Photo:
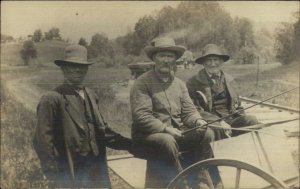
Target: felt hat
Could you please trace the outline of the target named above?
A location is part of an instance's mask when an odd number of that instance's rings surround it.
[[[158,52],[165,51],[170,51],[175,53],[178,60],[181,56],[182,56],[186,49],[184,46],[176,45],[174,39],[173,39],[169,37],[158,37],[160,38],[156,38],[151,42],[150,46],[146,46],[144,50],[145,50],[145,52],[150,59],[153,60],[153,55]]]
[[[199,64],[203,64],[204,61],[206,57],[210,56],[208,55],[213,55],[218,56],[224,60],[224,62],[228,60],[229,60],[230,56],[223,52],[223,51],[220,47],[214,44],[208,44],[203,48],[202,52],[202,55],[194,61]]]
[[[79,45],[75,44],[77,45],[70,45],[65,48],[64,55],[64,59],[62,60],[55,60],[54,63],[59,66],[69,64],[75,64],[86,65],[90,65],[94,63],[87,60],[87,49],[83,46]]]

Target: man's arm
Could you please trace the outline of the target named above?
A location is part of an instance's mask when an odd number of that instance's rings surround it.
[[[152,100],[151,98],[145,82],[142,80],[136,80],[134,85],[131,90],[130,95],[130,101],[132,114],[133,124],[134,127],[138,127],[138,131],[139,130],[144,133],[149,134],[155,133],[164,132],[164,131],[166,127],[160,120],[153,116],[153,111]]]
[[[132,140],[129,138],[125,137],[111,129],[110,127],[106,126],[105,129],[105,143],[107,147],[118,150],[126,150],[130,151],[131,149],[132,144]]]
[[[189,95],[193,101],[195,105],[197,105],[196,100],[196,95],[195,91],[196,93],[196,88],[197,84],[195,82],[195,78],[193,75],[193,77],[189,79],[186,83],[186,86],[188,90]]]
[[[54,125],[54,121],[57,115],[57,111],[58,99],[55,98],[55,93],[54,95],[52,92],[42,97],[38,105],[37,110],[37,126],[35,136],[33,141],[33,145],[39,158],[40,158],[42,170],[47,177],[50,177],[58,171],[57,169],[56,158],[58,156],[58,152],[54,146],[53,139]]]
[[[182,91],[181,102],[182,110],[181,114],[182,120],[185,125],[189,127],[193,127],[196,126],[196,122],[202,120],[203,120],[202,116],[200,115],[192,101],[189,95],[188,90],[186,86],[182,81],[181,84],[181,93]]]

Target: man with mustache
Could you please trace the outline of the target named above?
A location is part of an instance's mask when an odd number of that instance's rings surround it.
[[[146,184],[146,188],[165,188],[170,181],[183,169],[179,157],[179,151],[190,151],[194,153],[194,162],[213,157],[212,150],[209,143],[214,139],[213,131],[209,128],[202,128],[183,136],[182,133],[185,129],[203,125],[206,123],[198,112],[189,96],[188,91],[183,81],[182,81],[174,75],[174,70],[176,66],[176,60],[180,58],[186,49],[182,46],[175,45],[173,38],[163,37],[154,39],[149,46],[145,47],[145,52],[150,59],[155,62],[155,68],[141,75],[135,82],[130,94],[130,99],[133,123],[132,128],[133,150],[137,151],[138,156],[148,159]]]

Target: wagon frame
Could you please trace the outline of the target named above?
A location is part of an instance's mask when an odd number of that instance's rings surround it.
[[[187,178],[189,174],[198,170],[204,169],[204,172],[207,180],[207,184],[210,189],[214,189],[215,187],[210,176],[208,172],[205,168],[212,166],[221,167],[219,166],[231,167],[236,169],[235,174],[234,188],[240,188],[240,184],[242,172],[246,171],[250,172],[266,181],[269,185],[262,188],[288,188],[295,185],[295,180],[297,183],[298,176],[297,180],[293,179],[286,183],[282,179],[278,178],[271,173],[272,171],[268,171],[250,163],[242,161],[237,159],[225,158],[213,158],[198,162],[188,167],[180,173],[169,183],[168,188],[173,189],[182,187],[182,182],[184,182],[184,178]],[[299,116],[299,110],[287,107],[274,104],[266,103],[262,103],[260,106],[271,110],[275,112],[285,112],[291,115]],[[264,148],[264,146],[261,142],[261,137],[258,132],[254,131],[250,134],[257,138],[260,147],[263,153],[264,158],[268,165],[268,169],[272,170],[272,165],[270,164],[269,157]],[[241,97],[242,102],[248,104],[253,104],[258,102],[258,101],[250,99],[243,97]],[[126,155],[119,159],[117,158],[115,159],[113,158],[108,161],[131,158],[135,157]],[[125,181],[127,180],[123,178]]]

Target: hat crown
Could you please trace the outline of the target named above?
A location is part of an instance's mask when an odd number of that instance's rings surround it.
[[[228,55],[224,52],[223,48],[221,48],[215,44],[207,44],[203,49],[201,53],[202,55],[194,61],[197,62],[195,63],[202,64],[207,56],[211,55],[215,55],[221,57],[224,61],[225,62],[230,59],[229,55]]]
[[[156,47],[167,47],[176,46],[174,39],[173,39],[169,37],[162,37],[154,39],[151,43],[151,46]]]
[[[84,47],[80,45],[71,45],[67,47],[66,48],[64,53],[65,59],[65,60],[70,61],[87,61],[87,49]]]
[[[225,54],[221,48],[215,44],[208,44],[203,48],[202,55],[202,56],[213,55],[223,55]]]

